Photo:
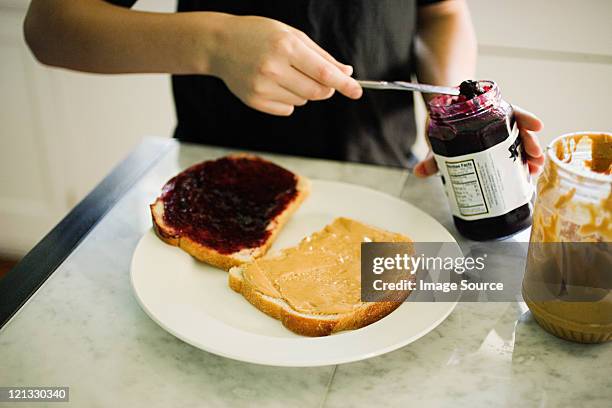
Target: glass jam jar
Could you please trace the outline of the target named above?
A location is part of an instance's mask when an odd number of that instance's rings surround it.
[[[598,343],[612,340],[612,174],[612,133],[583,132],[564,135],[554,140],[547,149],[545,169],[538,181],[538,194],[533,219],[533,225],[522,291],[523,297],[537,322],[546,330],[557,336],[568,340],[585,343]]]
[[[475,240],[485,240],[505,237],[531,226],[533,188],[525,155],[511,105],[502,99],[500,89],[494,81],[467,81],[461,84],[462,96],[439,95],[428,102],[430,120],[427,133],[432,150],[444,184],[456,228],[462,235]],[[463,87],[466,82],[476,83],[480,92],[463,95]]]

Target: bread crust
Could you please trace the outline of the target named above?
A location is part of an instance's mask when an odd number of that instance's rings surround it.
[[[198,260],[227,271],[231,268],[253,260],[264,255],[275,240],[278,234],[282,228],[310,193],[310,180],[296,174],[297,180],[296,188],[297,195],[284,211],[271,221],[267,228],[271,232],[267,240],[261,246],[254,248],[246,248],[232,254],[223,254],[214,249],[201,244],[186,236],[182,236],[170,226],[164,222],[164,204],[161,196],[156,199],[154,203],[150,205],[153,227],[156,234],[161,240],[170,245],[177,246]],[[248,154],[237,154],[229,156],[236,158],[243,157],[251,158],[256,156]]]
[[[231,268],[229,275],[229,285],[232,290],[239,293],[256,308],[268,315],[278,320],[288,329],[298,334],[313,337],[327,336],[341,331],[358,329],[378,321],[392,312],[401,305],[409,295],[411,291],[396,291],[391,294],[396,297],[389,301],[367,302],[357,309],[348,313],[333,315],[321,316],[314,314],[303,314],[292,309],[290,305],[280,299],[272,298],[264,294],[254,287],[249,281],[242,278],[242,267]],[[415,275],[409,275],[412,282],[416,279]]]

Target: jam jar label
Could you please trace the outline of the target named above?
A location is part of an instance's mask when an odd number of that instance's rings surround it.
[[[444,183],[452,212],[455,216],[468,221],[499,216],[507,213],[527,203],[533,195],[534,188],[531,182],[527,163],[524,159],[517,125],[514,123],[510,136],[498,144],[480,152],[458,156],[450,157],[435,154],[435,159]]]

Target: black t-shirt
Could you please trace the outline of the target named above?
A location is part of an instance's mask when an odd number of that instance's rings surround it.
[[[309,103],[302,107],[297,107],[290,117],[278,117],[262,113],[248,107],[232,94],[221,80],[214,77],[195,75],[173,75],[172,82],[178,121],[175,137],[185,141],[238,148],[313,157],[400,166],[409,166],[413,159],[410,149],[415,139],[416,131],[412,93],[398,91],[379,91],[365,90],[361,100],[351,100],[337,93],[328,100]],[[416,9],[418,5],[433,3],[438,0],[178,0],[178,11],[216,11],[239,15],[256,15],[276,19],[301,30],[340,61],[354,66],[354,78],[381,80],[410,80],[410,75],[414,72],[413,43],[416,27]],[[135,0],[106,0],[119,5],[131,6]]]

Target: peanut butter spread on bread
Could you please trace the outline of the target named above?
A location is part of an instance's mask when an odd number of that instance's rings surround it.
[[[362,305],[361,298],[360,250],[362,242],[412,242],[408,238],[400,234],[385,231],[348,218],[337,218],[322,230],[303,239],[297,246],[283,250],[279,255],[269,258],[259,259],[245,266],[243,276],[246,282],[265,295],[283,300],[295,310],[302,313],[325,315],[347,313]]]

